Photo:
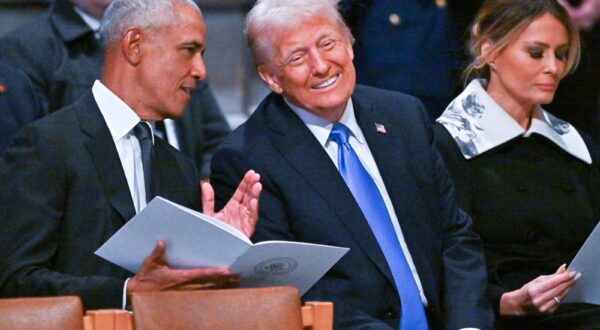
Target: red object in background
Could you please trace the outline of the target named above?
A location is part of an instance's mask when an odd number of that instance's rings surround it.
[[[3,94],[6,90],[6,86],[4,84],[0,84],[0,94]]]

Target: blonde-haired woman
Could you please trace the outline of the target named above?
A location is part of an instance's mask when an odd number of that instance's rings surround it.
[[[457,187],[460,205],[472,216],[476,230],[482,236],[488,269],[488,296],[496,311],[497,323],[500,328],[600,328],[600,307],[586,304],[560,304],[581,274],[566,269],[565,264],[569,262],[600,219],[600,177],[597,151],[589,139],[568,123],[543,110],[541,105],[550,103],[561,79],[576,67],[580,53],[579,37],[566,12],[555,0],[487,0],[477,15],[472,31],[471,44],[473,62],[466,71],[468,86],[447,108],[434,126],[436,142]]]

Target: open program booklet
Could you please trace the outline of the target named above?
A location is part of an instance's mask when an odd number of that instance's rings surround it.
[[[582,302],[600,305],[600,222],[592,232],[573,260],[568,266],[568,270],[574,270],[579,272],[583,275],[577,281],[574,286],[564,298],[562,302]]]
[[[180,269],[206,267],[228,267],[232,273],[241,275],[240,287],[258,287],[288,285],[295,286],[302,295],[337,262],[349,249],[347,248],[288,241],[267,241],[254,244],[242,233],[233,227],[218,220],[172,202],[157,196],[138,214],[129,221],[94,253],[99,256],[134,273],[138,271],[146,257],[150,255],[159,240],[165,240],[166,246],[165,261],[170,267]]]

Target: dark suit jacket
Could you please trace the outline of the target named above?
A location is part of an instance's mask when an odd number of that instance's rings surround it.
[[[53,6],[36,20],[8,34],[0,40],[0,58],[25,72],[31,80],[46,113],[54,111],[72,103],[91,88],[95,80],[100,78],[103,64],[103,49],[91,30],[74,10],[69,0],[56,0]],[[181,150],[196,162],[201,177],[209,177],[210,159],[216,148],[229,131],[229,127],[223,116],[215,99],[206,82],[198,82],[198,86],[182,118],[176,120]]]
[[[86,309],[107,308],[120,308],[124,279],[132,274],[94,255],[94,251],[135,214],[134,206],[114,142],[92,95],[89,91],[72,105],[47,116],[23,128],[13,140],[0,165],[0,229],[0,295],[4,297],[29,296],[80,295]],[[157,138],[155,147],[158,161],[156,165],[161,175],[161,195],[178,203],[198,209],[200,202],[196,171],[193,162],[181,153]]]
[[[367,327],[371,329],[398,328],[400,301],[387,263],[360,209],[332,161],[306,126],[289,108],[280,96],[271,93],[261,104],[248,121],[230,134],[213,157],[211,179],[220,202],[226,201],[247,169],[256,169],[264,186],[260,202],[260,215],[254,239],[259,241],[272,239],[293,240],[349,247],[350,251],[303,297],[308,300],[329,300],[335,303],[335,328]],[[454,190],[441,159],[434,146],[423,107],[416,99],[399,93],[358,86],[352,97],[357,120],[367,140],[391,199],[428,300],[428,318],[432,328],[456,329],[466,326],[490,328],[492,324],[492,311],[484,296],[486,277],[479,237],[470,230],[470,218],[456,208]],[[387,134],[376,132],[375,123],[384,124]]]
[[[0,92],[0,155],[3,153],[10,140],[20,127],[42,116],[43,112],[37,99],[31,83],[27,77],[20,71],[7,65],[0,61],[0,85],[2,86]]]

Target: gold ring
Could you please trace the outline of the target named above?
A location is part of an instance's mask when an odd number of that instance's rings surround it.
[[[556,296],[552,298],[554,299],[554,300],[557,305],[559,305],[561,301],[560,298],[559,298]]]

